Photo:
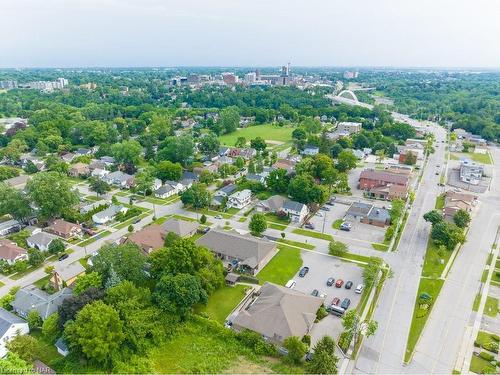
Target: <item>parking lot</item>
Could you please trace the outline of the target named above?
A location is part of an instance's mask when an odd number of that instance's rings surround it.
[[[338,297],[341,301],[345,298],[349,298],[351,302],[349,309],[355,309],[361,299],[361,294],[356,294],[355,289],[358,284],[362,283],[362,269],[353,263],[343,262],[335,258],[318,253],[308,251],[304,251],[300,254],[303,260],[303,266],[308,266],[310,270],[305,277],[299,277],[297,273],[293,279],[296,281],[295,289],[302,292],[309,294],[316,288],[320,294],[326,295],[324,304],[329,305],[334,297]],[[312,342],[314,343],[326,334],[336,338],[342,331],[341,319],[330,314],[318,323],[314,325],[311,335]],[[353,281],[353,287],[349,290],[344,287],[338,288],[334,286],[329,287],[326,284],[328,277],[332,277],[336,280],[341,278],[344,282]]]
[[[375,201],[375,202],[365,199],[349,197],[340,197],[336,201],[333,206],[327,206],[331,211],[319,211],[321,216],[314,216],[308,221],[314,224],[316,230],[320,232],[323,230],[323,224],[324,226],[324,233],[330,234],[341,241],[344,238],[366,241],[372,243],[382,243],[384,240],[385,232],[386,228],[383,228],[350,220],[352,227],[350,231],[343,231],[335,229],[332,226],[335,221],[343,218],[349,208],[351,202],[358,201],[374,204],[378,207],[382,207],[389,203]]]

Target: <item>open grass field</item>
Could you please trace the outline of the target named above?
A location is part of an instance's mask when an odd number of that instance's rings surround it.
[[[267,281],[280,285],[285,285],[287,281],[291,279],[302,265],[303,262],[301,258],[299,249],[283,245],[278,245],[279,251],[271,260],[256,276],[261,284]]]
[[[417,294],[417,299],[415,303],[413,315],[408,338],[404,361],[407,362],[411,359],[413,352],[427,320],[431,312],[432,305],[426,310],[421,310],[418,299],[421,293],[426,293],[432,296],[434,302],[436,301],[445,280],[440,279],[433,279],[421,278]]]
[[[215,291],[209,298],[207,305],[198,306],[195,311],[199,313],[204,313],[212,319],[222,324],[224,323],[226,318],[242,299],[245,295],[245,290],[247,287],[243,285],[235,285],[234,287],[226,286]]]
[[[470,159],[473,161],[484,164],[493,164],[490,156],[489,153],[484,154],[467,152],[469,153],[451,153],[450,157],[451,157],[452,160],[458,160],[465,157]]]
[[[228,146],[234,146],[236,142],[238,137],[245,137],[249,141],[257,137],[261,137],[267,140],[285,142],[289,141],[292,139],[291,135],[294,129],[293,127],[281,127],[277,125],[269,124],[259,125],[247,127],[248,128],[238,129],[232,133],[223,135],[219,137],[221,144]]]

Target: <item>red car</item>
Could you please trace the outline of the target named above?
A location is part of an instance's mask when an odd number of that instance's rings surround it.
[[[338,279],[335,284],[335,287],[340,288],[341,288],[344,283],[345,282],[341,279]]]
[[[333,298],[333,299],[331,304],[337,306],[339,305],[340,301],[341,300],[337,297]]]

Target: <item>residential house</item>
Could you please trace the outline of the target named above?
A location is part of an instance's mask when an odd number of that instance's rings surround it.
[[[277,251],[277,245],[269,240],[254,237],[249,234],[242,235],[234,231],[226,231],[213,229],[196,241],[197,245],[206,247],[212,251],[227,264],[253,274],[255,274],[267,264]]]
[[[89,170],[92,172],[97,169],[104,170],[108,169],[107,168],[107,166],[105,162],[98,160],[93,160],[89,165]]]
[[[260,334],[267,340],[275,344],[282,344],[286,338],[293,336],[301,338],[310,333],[316,320],[316,316],[318,309],[324,304],[324,298],[316,297],[298,291],[271,283],[266,282],[255,295],[244,304],[232,322],[232,326],[235,331],[242,331],[248,329]]]
[[[0,223],[0,235],[4,236],[9,234],[12,233],[19,232],[17,231],[21,230],[21,225],[19,221],[12,219]]]
[[[243,189],[245,190],[238,191],[232,194],[228,197],[227,207],[230,208],[235,207],[233,208],[241,209],[247,206],[251,203],[251,190],[247,189]]]
[[[83,266],[79,261],[74,261],[76,262],[66,265],[56,264],[54,270],[52,274],[51,282],[57,290],[67,287],[71,286],[76,280],[78,276],[85,274],[86,269]]]
[[[402,173],[394,173],[388,170],[380,171],[371,169],[367,169],[362,171],[359,178],[358,189],[364,190],[366,193],[375,197],[383,197],[383,199],[390,199],[389,194],[393,198],[406,196],[409,186],[410,176]],[[400,188],[393,188],[391,191],[383,192],[380,188],[387,186],[400,186]]]
[[[241,150],[238,148],[231,148],[228,155],[227,156],[234,158],[239,157],[237,156],[241,156],[240,155]]]
[[[306,145],[302,151],[301,152],[302,155],[313,156],[317,155],[319,152],[319,147],[311,145]]]
[[[76,152],[74,153],[78,156],[92,155],[93,151],[91,149],[83,148],[78,148]]]
[[[253,158],[257,155],[257,151],[253,148],[242,148],[244,149],[240,149],[239,156],[246,160],[249,160]]]
[[[115,158],[110,156],[102,156],[99,160],[102,162],[107,166],[105,167],[110,167],[114,165],[115,163]]]
[[[260,202],[256,204],[255,209],[257,212],[272,213],[276,213],[282,211],[282,208],[286,200],[287,199],[282,196],[278,195],[274,195],[265,200],[261,201]]]
[[[88,164],[83,163],[79,162],[80,163],[73,164],[70,168],[68,172],[68,174],[72,177],[76,177],[74,178],[87,176],[90,174],[90,170]]]
[[[219,167],[225,164],[233,165],[232,164],[234,163],[234,159],[230,157],[226,156],[221,156],[217,161],[217,163],[216,163],[218,166]]]
[[[232,183],[227,185],[226,185],[217,190],[214,195],[216,196],[227,197],[237,190],[237,185],[236,185]]]
[[[99,168],[96,168],[92,170],[91,175],[92,177],[96,177],[100,179],[104,179],[104,177],[110,173],[108,170]]]
[[[100,201],[93,202],[88,204],[84,204],[80,206],[80,208],[79,212],[83,215],[88,213],[101,206],[105,205],[109,205],[109,203],[108,202],[104,200],[100,200]]]
[[[104,224],[114,219],[114,218],[118,213],[122,212],[126,212],[128,209],[122,205],[112,205],[102,211],[98,212],[92,216],[92,220],[97,224]]]
[[[279,159],[271,166],[275,169],[284,169],[286,170],[288,175],[292,174],[294,171],[296,163],[292,160],[288,159]]]
[[[246,179],[249,181],[257,182],[265,185],[266,179],[262,174],[257,174],[249,173],[246,175]]]
[[[473,209],[477,202],[477,196],[467,193],[451,191],[447,191],[445,194],[445,201],[443,210],[444,218],[448,221],[453,221],[453,216],[460,210],[464,210],[470,213]]]
[[[228,156],[231,150],[231,148],[223,146],[222,145],[219,149],[219,156]]]
[[[293,223],[301,224],[305,219],[309,213],[309,210],[306,204],[290,200],[286,200],[282,207],[282,211],[288,214],[290,218]]]
[[[68,288],[65,288],[53,294],[49,294],[32,285],[19,289],[15,296],[14,300],[11,304],[15,312],[20,316],[26,319],[30,311],[36,310],[39,314],[43,321],[52,314],[58,311],[58,307],[62,305],[63,301],[73,295],[72,290]]]
[[[39,232],[34,234],[27,238],[27,243],[30,248],[35,248],[41,251],[48,251],[50,244],[53,240],[57,239],[57,236],[54,235],[49,233],[43,232]]]
[[[103,177],[102,179],[109,184],[118,186],[121,188],[129,188],[133,186],[134,180],[134,176],[124,173],[120,171],[116,171],[108,174]]]
[[[18,246],[17,244],[10,240],[5,238],[0,238],[0,259],[6,261],[10,266],[20,260],[28,260],[28,255],[26,250]]]
[[[176,218],[170,218],[162,224],[162,228],[165,232],[167,234],[171,232],[174,233],[180,237],[190,237],[195,234],[199,226],[197,222],[175,219]]]
[[[358,160],[360,160],[364,159],[366,155],[365,154],[362,150],[355,149],[353,150],[352,151],[352,152]]]
[[[347,220],[356,221],[381,227],[383,227],[386,225],[390,225],[390,215],[389,211],[384,208],[378,208],[373,206],[373,205],[360,202],[353,202],[347,211],[343,219]]]
[[[46,231],[61,237],[67,239],[74,237],[80,237],[82,234],[82,227],[77,224],[71,223],[61,219],[56,219],[50,226],[46,228]]]
[[[398,185],[393,185],[392,184],[388,185],[379,187],[375,187],[371,189],[367,193],[369,197],[379,199],[388,200],[399,199],[406,200],[408,196],[408,190],[406,187]]]
[[[474,185],[478,185],[481,181],[482,177],[484,174],[484,167],[474,162],[467,158],[462,158],[459,171],[460,181]]]
[[[62,155],[61,154],[61,158],[64,162],[68,163],[72,163],[70,162],[77,156],[73,153],[69,152]]]
[[[3,183],[15,189],[19,190],[23,190],[25,187],[27,183],[31,178],[29,175],[21,175],[19,176],[4,180]]]
[[[348,135],[360,132],[362,129],[362,123],[356,122],[339,122],[337,125],[336,131],[340,133],[344,133]]]
[[[169,184],[165,184],[160,187],[154,191],[154,196],[158,198],[164,199],[172,196],[176,194],[177,192],[175,187]]]
[[[12,313],[8,311],[3,308],[0,308],[0,358],[4,358],[8,351],[6,346],[9,342],[17,336],[21,335],[25,335],[30,332],[29,327],[27,322]]]

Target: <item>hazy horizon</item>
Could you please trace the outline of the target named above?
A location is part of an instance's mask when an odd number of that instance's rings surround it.
[[[291,62],[292,66],[309,68],[320,67],[338,68],[342,67],[404,69],[500,69],[500,24],[497,20],[500,10],[500,3],[487,0],[424,0],[410,3],[393,0],[359,0],[355,2],[308,0],[243,1],[238,0],[68,0],[0,0],[2,15],[0,47],[0,68],[80,68],[275,67]]]

